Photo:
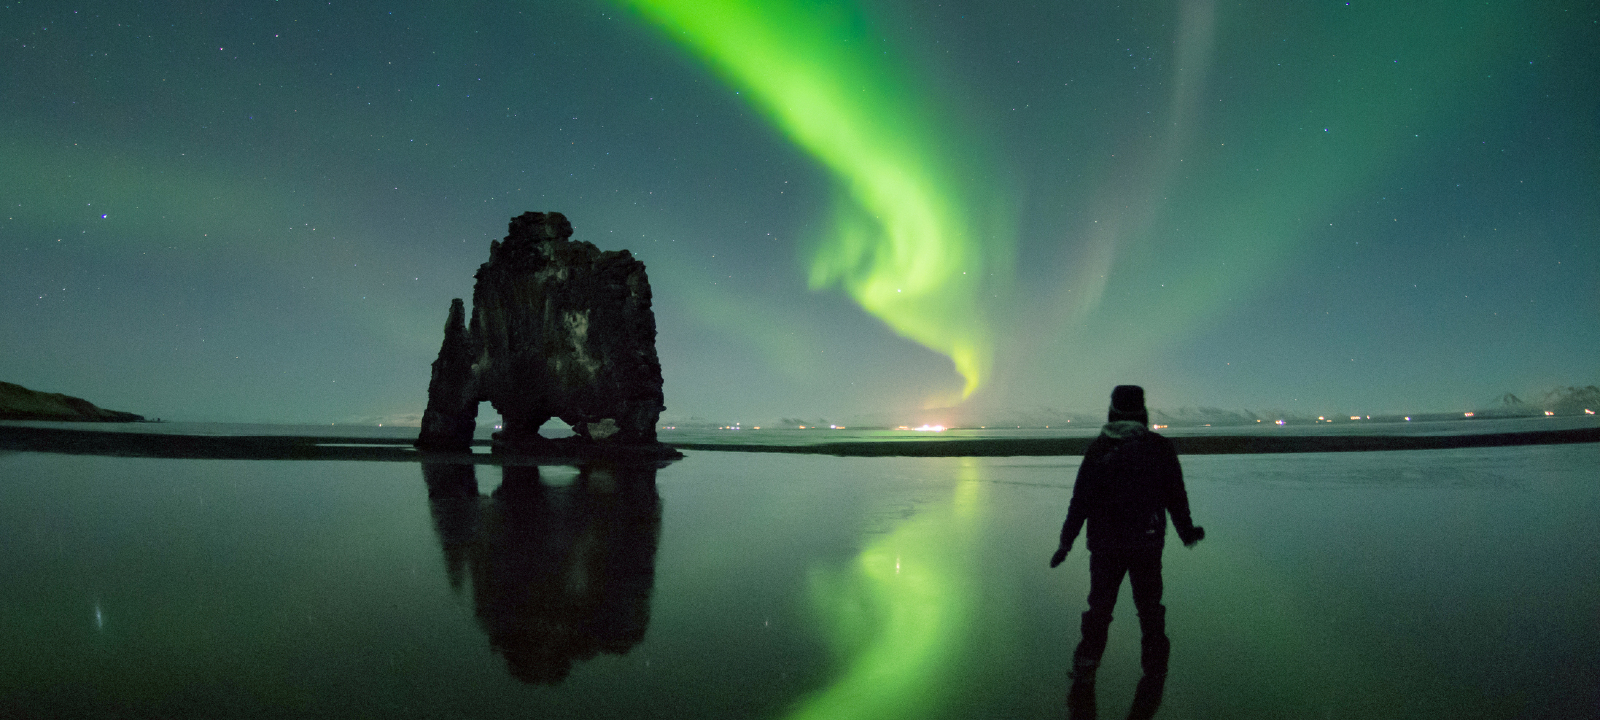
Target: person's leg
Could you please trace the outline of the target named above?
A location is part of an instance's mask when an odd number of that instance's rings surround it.
[[[1107,642],[1109,626],[1123,576],[1127,571],[1126,561],[1119,553],[1090,552],[1090,592],[1088,596],[1089,609],[1083,613],[1081,625],[1082,638],[1074,654],[1074,674],[1092,673],[1099,663]]]
[[[1098,720],[1095,686],[1092,674],[1085,674],[1080,676],[1076,676],[1069,689],[1067,700],[1067,720]]]
[[[1161,572],[1161,548],[1150,551],[1142,551],[1130,557],[1128,573],[1134,601],[1139,618],[1142,636],[1141,647],[1142,651],[1141,662],[1145,673],[1158,675],[1166,672],[1171,643],[1165,632],[1165,609],[1161,602],[1164,588]]]

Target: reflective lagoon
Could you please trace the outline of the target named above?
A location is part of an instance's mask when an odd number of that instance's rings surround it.
[[[0,717],[279,717],[1066,718],[1069,666],[1088,587],[1087,552],[1080,545],[1059,569],[1047,569],[1079,458],[870,458],[695,452],[665,468],[521,467],[350,462],[169,460],[15,453],[0,456]],[[1183,459],[1193,512],[1209,537],[1192,551],[1170,540],[1164,561],[1172,663],[1156,718],[1582,718],[1600,714],[1600,445],[1575,445],[1329,454],[1188,456]],[[1125,585],[1094,698],[1100,717],[1126,717],[1139,679],[1138,628]]]

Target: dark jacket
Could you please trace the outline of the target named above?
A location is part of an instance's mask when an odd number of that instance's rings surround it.
[[[1170,440],[1147,429],[1143,423],[1132,421],[1109,422],[1088,448],[1078,473],[1067,516],[1061,532],[1061,547],[1070,548],[1086,521],[1088,525],[1087,546],[1091,552],[1119,549],[1153,549],[1163,547],[1168,513],[1181,540],[1187,543],[1196,535],[1176,451]]]

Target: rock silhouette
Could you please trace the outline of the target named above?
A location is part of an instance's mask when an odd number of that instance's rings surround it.
[[[470,445],[479,401],[489,401],[505,422],[494,442],[497,449],[539,454],[556,454],[573,449],[554,447],[537,432],[546,421],[557,417],[571,426],[578,444],[639,448],[656,446],[655,424],[664,406],[651,291],[644,264],[625,251],[601,251],[591,243],[571,240],[572,226],[562,214],[529,212],[512,219],[506,239],[491,243],[490,258],[477,271],[470,324],[459,299],[452,302],[439,357],[434,363],[427,407],[417,445],[423,449],[463,451]]]
[[[478,401],[471,391],[472,371],[472,349],[465,325],[463,302],[458,298],[452,300],[444,331],[444,340],[438,357],[433,363],[428,395],[429,399],[422,421],[419,445],[425,444],[441,448],[466,450],[469,446],[475,429]]]

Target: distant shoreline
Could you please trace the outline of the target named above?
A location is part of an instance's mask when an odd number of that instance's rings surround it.
[[[1247,435],[1239,436],[1187,436],[1169,437],[1181,455],[1300,453],[1443,449],[1600,442],[1600,428],[1450,435],[1338,436]],[[1064,438],[1013,438],[876,442],[845,442],[798,446],[705,443],[672,443],[673,447],[682,450],[819,454],[849,457],[1001,457],[1024,456],[1081,456],[1094,437],[1068,437]]]
[[[557,457],[508,456],[484,453],[444,453],[416,451],[405,440],[366,437],[181,435],[11,426],[0,426],[0,452],[34,452],[79,455],[180,459],[291,460],[341,460],[501,465],[559,464],[603,458],[568,455]],[[1391,451],[1583,443],[1600,442],[1600,428],[1479,434],[1408,436],[1207,436],[1171,438],[1181,455]],[[1093,438],[1088,437],[925,440],[889,442],[843,442],[798,446],[707,443],[668,443],[681,451],[805,454],[847,457],[968,457],[1081,456]],[[654,457],[630,458],[625,450],[604,457],[611,461],[650,460]],[[476,441],[478,447],[488,446],[487,441]]]

